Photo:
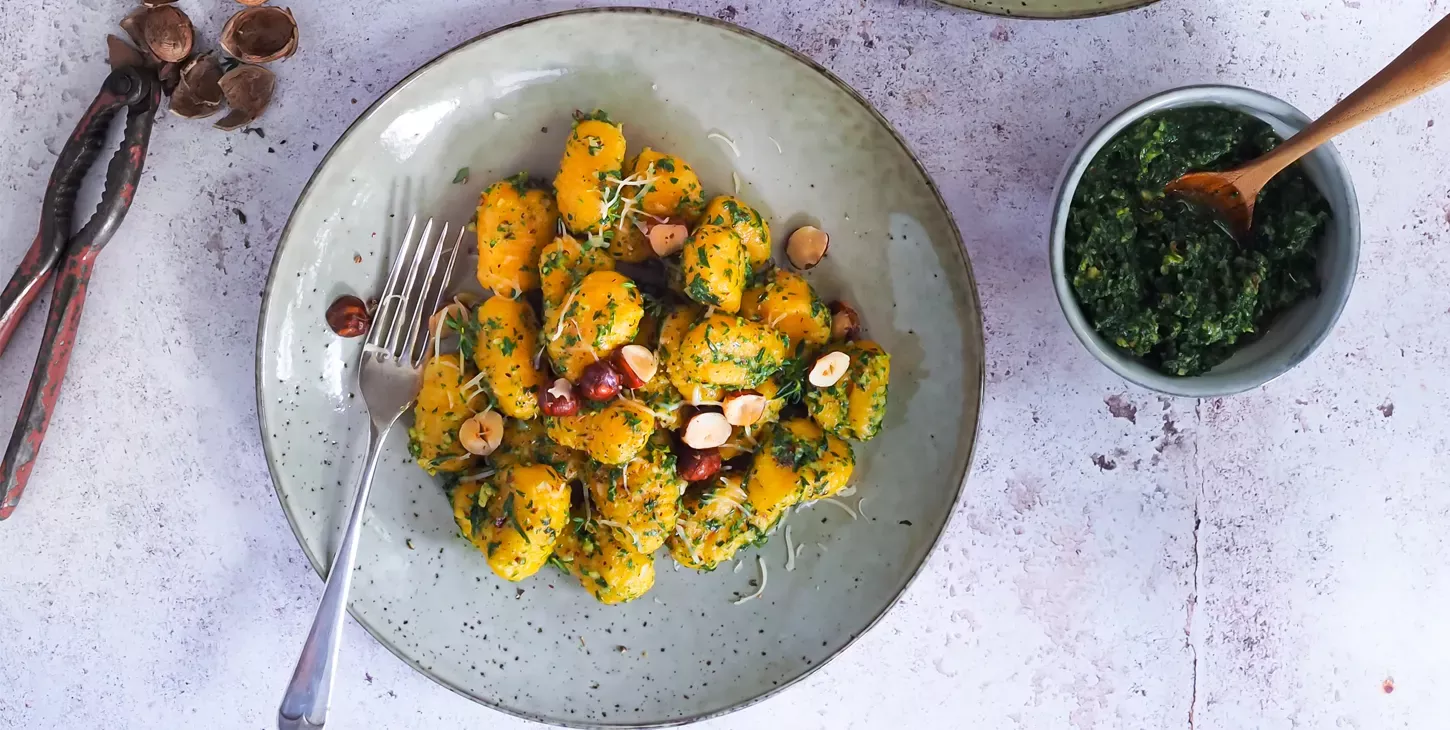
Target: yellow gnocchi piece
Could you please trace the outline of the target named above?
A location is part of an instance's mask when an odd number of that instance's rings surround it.
[[[841,437],[863,441],[873,439],[881,430],[887,408],[890,356],[876,343],[869,340],[831,348],[844,352],[852,358],[848,371],[837,383],[827,388],[807,387],[805,400],[809,413],[822,428]]]
[[[801,355],[825,344],[830,340],[832,320],[829,309],[802,275],[793,272],[777,269],[772,271],[766,283],[745,291],[740,312],[742,316],[765,323],[787,335],[790,340],[790,352]]]
[[[540,271],[542,295],[545,306],[545,315],[561,304],[571,290],[586,276],[597,271],[612,271],[615,267],[615,262],[604,249],[583,246],[577,239],[567,235],[559,237],[544,247],[540,254]]]
[[[729,314],[717,313],[702,318],[688,330],[678,346],[672,350],[669,364],[673,380],[677,376],[691,382],[697,382],[733,389],[756,388],[782,367],[788,352],[789,340],[785,335],[763,323],[754,322]]]
[[[497,295],[485,301],[477,311],[479,334],[474,347],[474,360],[500,412],[513,419],[534,419],[538,414],[538,392],[546,385],[546,375],[535,364],[539,351],[539,328],[533,309],[527,302]]]
[[[588,419],[589,415],[582,407],[580,412],[569,416],[552,417],[546,416],[543,421],[548,438],[559,445],[568,449],[584,451],[587,447],[588,441]]]
[[[739,235],[730,228],[706,224],[696,229],[685,242],[680,261],[684,292],[689,298],[700,304],[714,307],[725,312],[734,313],[739,310],[750,269],[744,246]]]
[[[728,227],[735,231],[740,238],[747,252],[747,257],[753,270],[758,270],[772,259],[772,246],[769,226],[759,212],[736,197],[730,196],[719,196],[711,200],[705,210],[702,220],[702,225],[712,225]]]
[[[667,314],[660,327],[659,343],[656,353],[659,369],[656,378],[666,377],[684,401],[695,404],[707,402],[719,402],[724,393],[723,389],[692,380],[684,375],[685,368],[676,368],[671,365],[685,335],[703,314],[703,308],[691,303],[674,308]]]
[[[682,159],[645,147],[632,164],[631,174],[636,177],[653,181],[641,198],[640,207],[651,216],[679,218],[690,224],[700,217],[705,206],[703,190],[697,175],[691,166]]]
[[[638,214],[631,213],[625,215],[615,227],[608,246],[608,253],[616,260],[631,263],[640,263],[654,257],[654,253],[643,230],[638,227]]]
[[[581,450],[562,445],[550,437],[544,420],[529,420],[509,419],[505,426],[503,439],[499,450],[490,456],[491,464],[497,468],[510,464],[526,464],[535,463],[549,465],[568,482],[581,478],[588,460],[587,455]]]
[[[585,450],[591,458],[602,464],[611,465],[623,464],[635,458],[641,451],[655,430],[655,420],[652,412],[643,404],[624,398],[617,398],[598,410],[585,416]]]
[[[617,398],[605,404],[583,402],[578,413],[571,416],[543,418],[545,429],[550,439],[564,447],[584,451],[592,459],[602,464],[615,465],[624,463],[634,458],[643,448],[655,430],[654,415],[646,405],[626,398]]]
[[[740,548],[750,543],[757,535],[746,516],[745,507],[747,496],[742,484],[743,478],[740,473],[732,472],[720,475],[710,482],[690,486],[683,499],[677,531],[666,541],[672,557],[684,567],[708,571],[733,558]]]
[[[481,286],[504,296],[513,296],[539,287],[538,263],[540,251],[553,237],[559,216],[553,196],[545,190],[527,188],[526,175],[519,175],[493,184],[483,191],[477,211],[478,264],[477,277]]]
[[[601,111],[577,117],[566,144],[560,167],[554,182],[559,213],[569,231],[579,236],[601,231],[613,225],[619,210],[617,196],[609,195],[610,178],[619,179],[624,164],[625,140],[620,125],[611,122]]]
[[[545,325],[545,344],[556,373],[572,382],[577,382],[587,366],[607,357],[618,347],[629,343],[635,335],[644,313],[642,296],[634,282],[622,274],[611,271],[597,271],[586,276],[548,316]]]
[[[854,469],[854,454],[846,442],[824,431],[814,422],[805,418],[795,418],[782,421],[771,428],[769,434],[762,436],[761,443],[754,453],[746,488],[752,525],[758,530],[768,531],[788,508],[800,502],[831,496],[845,487]]]
[[[555,547],[555,556],[563,567],[578,579],[583,587],[601,603],[609,605],[631,601],[645,594],[652,587],[655,577],[653,558],[648,554],[639,552],[626,540],[619,539],[613,531],[601,529],[592,531],[586,527],[566,529]]]
[[[432,356],[425,364],[422,375],[422,382],[414,408],[414,425],[409,430],[409,451],[421,468],[430,474],[441,472],[460,472],[473,463],[474,457],[465,450],[458,439],[459,428],[464,421],[488,405],[482,389],[469,391],[470,397],[464,396],[464,386],[477,375],[472,366],[455,353]]]
[[[475,523],[473,531],[482,533],[480,539],[489,565],[498,576],[510,581],[519,581],[536,573],[546,562],[554,550],[559,534],[569,528],[570,489],[562,477],[548,465],[518,464],[501,467],[491,479],[495,492],[487,506],[487,518],[481,526]]]
[[[687,483],[678,476],[668,436],[661,435],[651,439],[644,450],[634,459],[626,463],[596,470],[588,485],[589,496],[597,512],[596,521],[617,531],[616,537],[629,541],[639,552],[650,553],[662,546],[669,535],[673,534],[678,517],[679,501]]]
[[[460,529],[460,533],[481,551],[486,551],[486,543],[482,541],[483,525],[487,519],[486,505],[491,492],[481,492],[481,482],[462,482],[455,487],[450,497],[456,522]]]
[[[643,387],[632,391],[632,396],[652,412],[657,428],[671,430],[679,428],[681,422],[684,398],[670,380],[665,372],[661,371]]]

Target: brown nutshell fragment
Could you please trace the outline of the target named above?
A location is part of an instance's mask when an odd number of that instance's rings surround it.
[[[291,56],[296,51],[298,40],[298,27],[289,9],[264,6],[246,8],[233,15],[224,26],[220,41],[222,48],[229,54],[246,63],[255,64],[266,63]]]
[[[247,6],[258,6],[263,4],[268,0],[237,0],[237,2]]]
[[[145,60],[144,65],[154,67],[159,65],[159,61],[151,52],[146,41],[146,36],[144,26],[144,20],[151,10],[144,7],[139,7],[119,22],[119,27],[126,32]]]
[[[108,62],[112,69],[117,69],[131,67],[147,67],[147,61],[142,53],[124,40],[115,35],[107,35]]]
[[[142,20],[142,30],[144,34],[146,47],[156,58],[163,62],[181,62],[191,54],[194,40],[194,29],[187,15],[175,6],[165,5],[147,9]]]
[[[170,108],[173,113],[184,118],[192,119],[207,117],[219,111],[223,100],[223,95],[220,83],[222,71],[214,56],[207,54],[192,59],[183,66],[179,73],[179,83],[170,101]]]
[[[229,113],[215,123],[216,128],[230,131],[243,127],[261,116],[269,104],[275,90],[276,78],[272,72],[262,67],[253,65],[241,65],[223,75],[219,82],[224,96],[230,108]]]
[[[157,70],[157,75],[162,87],[163,92],[169,96],[174,92],[180,81],[182,63],[163,63]]]

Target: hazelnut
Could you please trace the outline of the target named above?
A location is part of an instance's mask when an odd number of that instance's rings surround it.
[[[571,384],[566,379],[560,378],[555,380],[549,388],[541,391],[539,396],[540,408],[544,415],[556,417],[570,416],[576,414],[579,409],[579,402],[574,393]]]
[[[658,257],[664,258],[680,251],[689,235],[688,228],[683,225],[671,223],[653,225],[646,234],[652,249]]]
[[[331,329],[341,337],[354,337],[366,334],[371,324],[371,315],[363,301],[358,297],[350,295],[345,295],[334,301],[326,311],[326,320]]]
[[[706,411],[697,413],[690,418],[684,429],[682,440],[686,445],[694,449],[706,449],[717,448],[729,441],[734,429],[721,412]]]
[[[810,384],[819,388],[828,388],[838,383],[845,375],[849,369],[851,362],[849,355],[843,352],[835,351],[821,356],[812,367],[808,376]]]
[[[813,226],[804,226],[797,229],[789,236],[787,244],[787,256],[794,267],[801,270],[808,270],[816,266],[826,255],[829,245],[829,234]]]
[[[859,339],[861,329],[859,316],[854,308],[842,301],[835,301],[830,304],[830,309],[832,316],[831,338],[835,341],[854,341]]]
[[[726,397],[723,403],[723,413],[728,423],[734,426],[745,427],[750,426],[758,422],[764,414],[767,404],[767,399],[763,395],[753,391],[732,394]]]
[[[658,371],[658,363],[655,354],[645,347],[637,344],[630,344],[619,348],[612,357],[613,363],[625,387],[633,389],[642,387],[651,381]]]
[[[696,449],[684,445],[677,458],[677,472],[680,478],[690,482],[706,481],[714,477],[722,467],[722,459],[718,448]]]
[[[489,410],[477,414],[464,421],[460,427],[458,438],[460,444],[470,453],[479,456],[488,456],[498,448],[502,441],[504,429],[503,417],[496,411]]]
[[[606,360],[601,360],[589,365],[584,371],[578,384],[581,395],[587,399],[598,402],[607,401],[614,398],[619,392],[621,385],[621,379],[617,370]]]

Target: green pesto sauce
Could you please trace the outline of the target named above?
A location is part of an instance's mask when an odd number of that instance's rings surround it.
[[[1075,294],[1098,334],[1165,373],[1181,377],[1200,374],[1229,358],[1238,347],[1258,336],[1288,307],[1319,292],[1315,270],[1318,244],[1331,217],[1327,203],[1296,163],[1268,183],[1257,202],[1251,240],[1241,246],[1211,212],[1164,193],[1165,184],[1189,171],[1223,171],[1254,159],[1283,142],[1266,123],[1248,115],[1219,107],[1167,110],[1134,123],[1100,151],[1088,168],[1075,192],[1066,227],[1066,263]]]

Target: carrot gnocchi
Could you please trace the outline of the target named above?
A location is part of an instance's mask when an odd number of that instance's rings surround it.
[[[873,439],[886,423],[890,356],[878,341],[864,340],[853,308],[821,299],[808,275],[774,264],[770,222],[758,210],[734,195],[709,196],[700,176],[680,153],[647,145],[629,151],[623,125],[598,111],[577,113],[549,187],[523,174],[490,183],[480,194],[476,221],[480,304],[462,294],[437,318],[409,433],[411,454],[422,469],[443,478],[460,535],[501,579],[524,581],[551,563],[604,605],[637,600],[654,586],[657,553],[687,569],[710,571],[767,542],[793,511],[809,503],[849,496],[857,462],[851,442]],[[476,446],[479,422],[490,422],[487,449]],[[790,567],[797,552],[786,529]],[[832,314],[848,311],[852,320],[835,322]]]

